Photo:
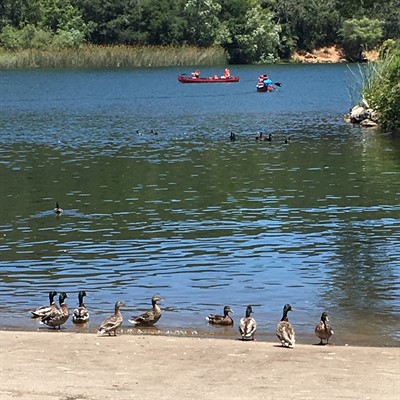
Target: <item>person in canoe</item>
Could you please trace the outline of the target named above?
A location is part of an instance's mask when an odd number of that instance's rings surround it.
[[[227,68],[225,68],[224,73],[223,77],[222,75],[221,78],[225,79],[230,78],[231,74],[230,76],[230,70]]]
[[[194,78],[199,78],[200,76],[200,71],[198,70],[194,71],[196,72],[192,72],[193,79]]]

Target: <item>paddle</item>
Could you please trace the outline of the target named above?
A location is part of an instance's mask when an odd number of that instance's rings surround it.
[[[279,87],[283,86],[282,85],[282,83],[278,82],[277,82],[273,84]]]

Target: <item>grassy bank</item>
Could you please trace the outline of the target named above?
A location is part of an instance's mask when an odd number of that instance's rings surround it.
[[[378,112],[378,120],[379,124],[383,129],[391,131],[400,131],[400,48],[389,54],[382,60],[368,66],[363,85],[362,94],[370,107]]]
[[[76,49],[69,48],[59,49],[27,49],[15,51],[0,49],[0,69],[55,68],[101,68],[158,67],[181,66],[200,66],[227,65],[227,55],[221,47],[201,48],[185,46],[181,47],[141,46],[136,47],[128,46],[104,46],[86,45]]]

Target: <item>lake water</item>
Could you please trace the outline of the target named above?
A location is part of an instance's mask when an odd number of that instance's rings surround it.
[[[47,329],[29,317],[29,310],[47,303],[49,290],[67,291],[69,308],[76,307],[78,290],[87,291],[86,304],[92,313],[89,325],[77,329],[69,320],[63,329],[95,332],[101,321],[112,313],[115,300],[125,301],[123,333],[137,334],[129,325],[128,318],[150,307],[150,297],[156,293],[162,295],[164,313],[156,328],[144,330],[149,334],[174,334],[238,338],[237,325],[248,304],[252,305],[258,324],[257,340],[274,340],[275,327],[285,303],[290,303],[294,309],[290,316],[300,343],[315,343],[314,328],[323,310],[328,312],[335,334],[335,344],[398,345],[400,336],[400,137],[348,125],[341,119],[358,97],[354,76],[358,70],[344,65],[284,65],[280,66],[233,66],[230,71],[241,78],[240,83],[203,85],[179,84],[176,76],[192,70],[174,69],[0,72],[0,294],[0,329]],[[233,307],[236,326],[226,329],[209,326],[204,317],[209,313],[221,313],[225,303]],[[266,72],[283,86],[273,93],[255,93],[257,76]],[[272,142],[255,142],[259,130],[272,134]],[[202,69],[202,75],[222,74],[223,68]],[[52,212],[57,200],[65,212],[58,218]],[[228,138],[232,130],[239,139],[232,144]],[[291,144],[283,143],[290,135]]]

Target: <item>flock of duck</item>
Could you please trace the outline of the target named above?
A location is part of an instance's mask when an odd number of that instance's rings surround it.
[[[70,315],[69,309],[65,301],[68,297],[65,292],[58,293],[55,291],[49,291],[49,305],[39,307],[31,311],[33,318],[40,318],[42,323],[54,328],[55,329],[60,329],[62,325],[66,323]],[[293,348],[295,345],[295,331],[288,318],[288,312],[293,310],[290,304],[286,304],[283,308],[283,315],[276,328],[276,335],[283,347],[289,347]],[[135,326],[153,326],[161,317],[162,312],[158,303],[162,298],[158,295],[154,295],[151,300],[152,304],[152,308],[137,316],[132,316],[128,321]],[[106,334],[116,336],[117,329],[123,324],[123,318],[120,309],[126,305],[121,301],[117,301],[115,304],[114,314],[106,318],[101,324],[98,330],[98,334]],[[242,340],[253,340],[257,327],[256,319],[252,316],[253,312],[252,308],[249,304],[246,309],[244,317],[240,319],[239,326],[239,330]],[[334,333],[331,327],[328,323],[329,319],[327,313],[323,311],[320,321],[315,328],[315,334],[320,340],[320,345],[329,344],[329,339]],[[72,312],[72,321],[76,324],[81,324],[89,321],[89,312],[84,303],[85,291],[79,291],[78,296],[79,306]],[[234,326],[234,321],[229,314],[233,312],[230,306],[224,306],[223,315],[218,315],[210,314],[206,318],[209,324],[223,326]],[[55,298],[58,294],[59,298],[59,306],[56,305]]]
[[[31,311],[34,318],[41,318],[41,322],[56,329],[61,327],[69,318],[69,310],[64,300],[69,296],[64,292],[59,293],[59,308],[54,300],[58,293],[52,290],[49,294],[49,305],[40,307]],[[288,318],[288,312],[293,310],[290,304],[286,304],[283,309],[283,315],[276,328],[276,334],[283,347],[295,347],[295,331]],[[132,316],[129,322],[137,326],[152,326],[161,318],[161,309],[158,304],[161,299],[159,295],[154,295],[151,300],[152,302],[152,308],[139,316]],[[116,301],[114,314],[105,319],[99,327],[98,333],[102,334],[115,335],[118,328],[122,325],[123,319],[120,309],[126,305],[121,301]],[[243,340],[253,340],[257,327],[256,321],[252,315],[253,311],[250,305],[246,308],[245,316],[239,320],[239,331]],[[334,332],[328,323],[329,319],[327,313],[323,311],[320,321],[315,328],[315,334],[320,340],[322,346],[324,339],[328,345],[330,339]],[[72,321],[77,324],[87,323],[89,319],[89,312],[84,303],[83,299],[86,294],[85,290],[78,293],[78,306],[73,312]],[[229,326],[233,326],[234,321],[228,313],[234,313],[229,306],[224,306],[223,315],[210,315],[205,318],[211,325]],[[53,212],[57,215],[61,215],[63,211],[57,202]],[[271,140],[271,134],[267,137],[263,136],[261,132],[258,140]],[[231,141],[234,134],[232,131],[231,136]]]
[[[261,131],[255,136],[255,141],[258,142],[266,141],[268,142],[272,142],[272,134],[270,133],[267,135],[263,134],[265,133]],[[235,142],[237,139],[237,137],[235,133],[233,132],[231,132],[229,138],[231,142]],[[291,139],[290,135],[288,138],[285,138],[284,143],[286,144],[290,144],[292,139]]]

